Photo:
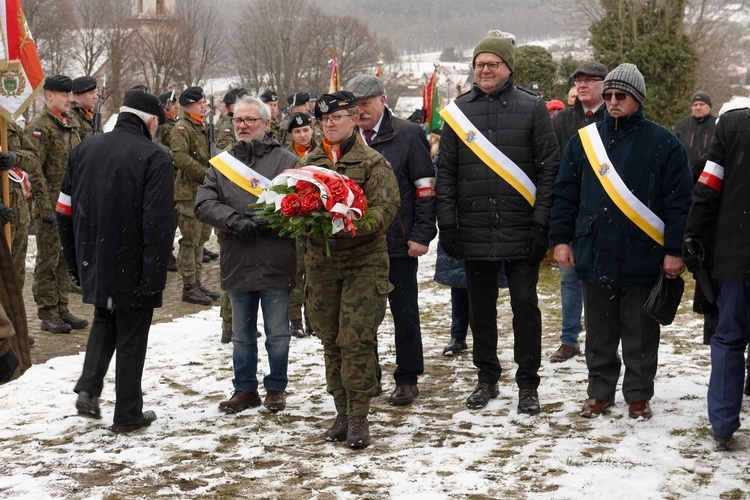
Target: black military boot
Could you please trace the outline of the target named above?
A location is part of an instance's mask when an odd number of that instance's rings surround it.
[[[336,418],[332,425],[324,434],[326,441],[333,441],[335,442],[347,440],[349,417],[345,414],[337,414]]]
[[[304,337],[305,333],[303,327],[302,320],[291,320],[290,325],[290,332],[293,337],[300,338]]]
[[[89,320],[79,318],[75,316],[69,312],[64,313],[60,314],[60,318],[66,323],[70,325],[74,329],[83,329],[89,326]]]
[[[366,416],[358,417],[350,416],[349,419],[348,431],[346,439],[347,445],[352,448],[358,449],[367,447],[371,442],[369,431],[369,424]]]
[[[182,301],[183,301],[195,304],[205,305],[209,305],[213,304],[213,300],[207,296],[194,284],[184,284],[182,294]]]
[[[170,253],[168,259],[167,270],[170,272],[177,272],[178,268],[176,258],[172,253]]]
[[[218,293],[214,291],[212,291],[206,288],[199,282],[197,282],[196,285],[201,292],[208,297],[215,301],[220,299],[221,295]]]

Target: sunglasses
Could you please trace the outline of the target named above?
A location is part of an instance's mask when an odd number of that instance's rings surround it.
[[[614,96],[618,101],[622,101],[626,100],[629,94],[625,92],[606,92],[602,94],[602,96],[605,101],[610,101]]]

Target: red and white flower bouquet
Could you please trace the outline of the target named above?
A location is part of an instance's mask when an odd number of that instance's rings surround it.
[[[300,234],[321,235],[327,238],[343,231],[355,236],[357,232],[357,226],[367,228],[372,225],[372,216],[368,216],[366,196],[358,184],[347,177],[324,167],[306,166],[300,169],[287,169],[274,178],[264,190],[255,205],[256,212],[264,217],[275,228],[281,228],[280,234],[295,237]]]

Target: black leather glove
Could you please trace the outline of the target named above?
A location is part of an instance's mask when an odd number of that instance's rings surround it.
[[[269,230],[269,223],[263,216],[256,214],[251,216],[251,220],[255,223],[258,230],[259,235],[264,233]]]
[[[463,260],[463,252],[461,244],[459,241],[458,229],[444,229],[439,231],[439,242],[446,254],[457,260]]]
[[[230,233],[240,238],[248,238],[258,236],[261,234],[257,224],[251,217],[245,216],[241,216],[235,220],[229,228]]]
[[[160,291],[155,291],[151,289],[147,283],[142,279],[141,279],[139,284],[135,290],[135,294],[137,297],[146,298],[156,295]]]
[[[69,269],[68,268],[67,273],[71,280],[75,285],[80,286],[81,284],[79,274],[77,269]]]
[[[0,171],[8,170],[17,165],[18,161],[17,155],[13,152],[8,152],[0,155]]]
[[[682,257],[683,261],[689,272],[695,274],[703,264],[703,267],[707,267],[707,259],[705,247],[700,240],[693,238],[687,238],[683,244]]]
[[[545,227],[538,224],[532,224],[529,234],[527,246],[527,249],[529,253],[528,261],[533,264],[541,262],[547,254],[549,247],[549,243],[548,228]]]
[[[2,356],[0,356],[0,384],[10,381],[19,364],[18,358],[12,347]]]
[[[7,223],[13,223],[15,220],[15,214],[13,210],[9,207],[1,203],[0,204],[0,223],[4,224]]]

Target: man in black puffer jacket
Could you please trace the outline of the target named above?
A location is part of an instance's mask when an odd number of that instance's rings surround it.
[[[437,179],[437,213],[440,242],[447,254],[465,261],[471,313],[470,325],[474,335],[473,358],[478,370],[478,385],[466,402],[469,408],[481,408],[499,394],[497,384],[501,371],[497,355],[497,273],[504,261],[512,302],[517,384],[520,390],[518,412],[536,415],[540,410],[537,392],[541,354],[541,318],[536,290],[540,262],[548,250],[548,225],[553,186],[559,165],[560,154],[553,126],[544,102],[538,97],[514,85],[513,78],[515,36],[493,30],[475,47],[473,64],[475,83],[470,91],[460,96],[443,113],[448,125],[443,129]]]

